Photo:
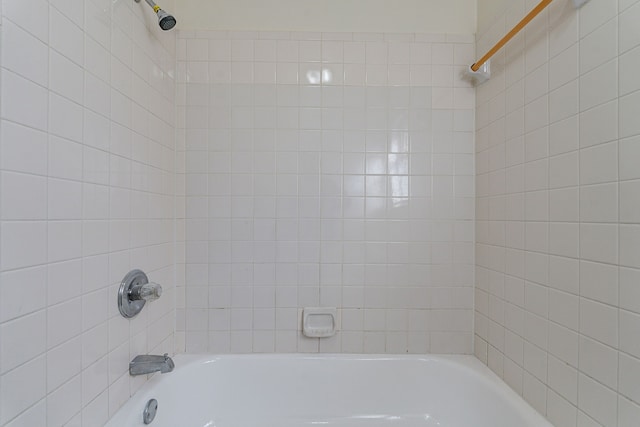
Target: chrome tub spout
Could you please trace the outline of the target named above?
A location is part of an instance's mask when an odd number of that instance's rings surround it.
[[[129,363],[129,371],[131,376],[143,375],[156,372],[165,373],[173,371],[175,365],[172,359],[166,353],[163,355],[138,355]]]

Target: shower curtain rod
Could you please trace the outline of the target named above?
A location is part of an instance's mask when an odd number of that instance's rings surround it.
[[[537,6],[528,13],[525,17],[490,50],[480,59],[470,67],[472,71],[476,72],[499,50],[519,32],[532,20],[550,4],[553,0],[542,0]]]

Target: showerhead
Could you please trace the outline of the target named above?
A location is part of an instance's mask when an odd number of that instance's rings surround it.
[[[177,22],[174,16],[171,15],[161,9],[157,10],[157,14],[159,21],[159,25],[161,29],[166,31],[171,29],[175,26]]]
[[[157,14],[160,28],[165,31],[170,30],[175,26],[177,22],[174,16],[171,15],[162,9],[152,0],[145,0],[147,4],[152,7],[155,13]],[[140,0],[133,0],[139,4]]]

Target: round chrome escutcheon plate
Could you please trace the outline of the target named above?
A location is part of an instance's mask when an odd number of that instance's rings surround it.
[[[134,286],[147,284],[149,281],[147,275],[141,270],[136,269],[131,271],[126,275],[121,283],[118,294],[118,307],[121,314],[126,318],[131,318],[137,315],[143,308],[146,302],[144,299],[132,300],[129,297],[129,293]]]

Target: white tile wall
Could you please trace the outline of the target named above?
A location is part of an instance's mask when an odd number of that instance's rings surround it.
[[[474,178],[473,132],[475,91],[459,77],[461,70],[473,59],[473,37],[439,35],[180,32],[178,43],[178,128],[185,153],[178,153],[186,169],[186,286],[178,291],[178,335],[184,334],[187,352],[335,352],[404,353],[445,352],[470,353],[472,349]],[[300,308],[319,305],[339,308],[339,332],[334,338],[319,340],[300,336]]]
[[[1,46],[0,183],[0,426],[101,426],[145,379],[128,377],[127,362],[138,353],[174,351],[175,288],[176,262],[174,243],[174,103],[175,35],[160,35],[142,7],[133,2],[100,0],[34,1],[3,0],[0,27]],[[163,283],[165,295],[133,321],[121,318],[116,307],[117,286],[124,275],[133,267],[145,269],[153,280]]]
[[[104,0],[23,2],[4,0],[1,11],[0,110],[0,425],[101,425],[144,380],[126,376],[126,363],[134,354],[174,350],[229,352],[470,352],[475,321],[475,353],[557,426],[635,426],[640,412],[637,386],[640,370],[638,281],[640,274],[638,85],[632,72],[640,53],[638,0],[594,1],[574,12],[568,0],[556,2],[494,59],[494,77],[475,92],[459,75],[474,58],[472,36],[324,33],[182,32],[177,39],[160,35],[139,5]],[[110,302],[120,279],[132,267],[144,268],[166,287],[165,297],[132,322],[121,319]],[[300,337],[300,309],[313,304],[339,307],[339,334],[327,341]],[[523,15],[532,2],[518,0],[477,36],[481,52]]]
[[[639,355],[637,350],[639,269],[638,208],[640,201],[638,182],[638,141],[639,88],[631,76],[640,40],[635,20],[640,12],[640,1],[591,1],[577,12],[569,1],[555,2],[494,59],[492,79],[477,89],[476,131],[477,214],[475,334],[475,354],[557,426],[610,426],[629,427],[638,425],[640,400],[637,394]],[[535,3],[520,0],[508,3],[508,8],[487,28],[480,28],[477,39],[478,53],[483,53]]]

